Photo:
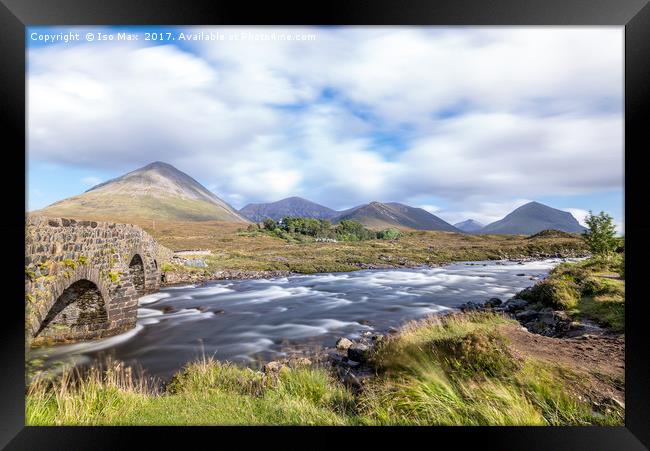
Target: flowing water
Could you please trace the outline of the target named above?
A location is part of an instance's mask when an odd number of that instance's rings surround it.
[[[356,338],[365,331],[384,332],[391,327],[397,327],[407,321],[432,314],[451,311],[466,301],[483,301],[493,296],[506,300],[534,282],[563,260],[552,259],[522,263],[502,261],[458,263],[436,268],[377,270],[297,276],[273,279],[218,281],[197,285],[166,288],[157,293],[140,298],[137,327],[125,334],[97,341],[39,349],[31,352],[30,358],[43,359],[48,366],[54,362],[69,361],[84,364],[109,355],[124,362],[142,367],[149,374],[167,378],[186,363],[204,354],[215,358],[257,366],[260,362],[282,357],[292,348],[333,346],[338,337]]]

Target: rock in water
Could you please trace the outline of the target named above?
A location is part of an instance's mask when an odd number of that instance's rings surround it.
[[[336,346],[336,348],[340,350],[346,350],[352,346],[353,342],[350,340],[344,337],[337,339]]]
[[[370,352],[370,348],[365,344],[357,343],[348,348],[347,352],[348,356],[348,359],[358,362],[363,362],[367,361]]]
[[[469,301],[465,303],[464,303],[459,306],[459,309],[464,312],[467,311],[475,311],[482,310],[483,306],[480,304],[475,302]]]

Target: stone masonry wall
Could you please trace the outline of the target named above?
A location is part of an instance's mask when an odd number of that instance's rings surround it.
[[[117,334],[130,329],[135,325],[137,313],[137,298],[143,294],[157,291],[160,286],[160,265],[172,258],[172,251],[160,245],[148,234],[138,226],[94,221],[76,221],[72,219],[37,217],[30,216],[26,220],[25,265],[26,327],[29,340],[36,338],[33,344],[97,338]],[[89,281],[93,284],[79,284],[91,288],[96,287],[95,292],[101,294],[105,313],[101,313],[101,308],[92,315],[92,308],[85,313],[88,322],[64,320],[62,314],[73,317],[76,307],[71,305],[54,321],[55,329],[40,332],[40,326],[65,290],[78,281]],[[142,265],[129,266],[132,261],[139,263],[136,254],[142,261]]]

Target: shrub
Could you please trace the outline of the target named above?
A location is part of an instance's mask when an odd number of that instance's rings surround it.
[[[588,259],[578,264],[578,266],[587,270],[594,272],[618,272],[621,262],[624,258],[624,254],[617,254],[612,253],[604,255],[595,255]]]
[[[335,228],[336,237],[341,241],[355,241],[371,239],[377,237],[377,233],[365,228],[360,222],[348,220],[342,220]]]
[[[272,231],[276,229],[277,227],[277,223],[275,220],[268,218],[263,221],[263,228],[266,230]]]
[[[581,286],[581,293],[584,295],[593,295],[601,292],[603,288],[603,284],[597,279],[593,277],[588,277],[582,281]]]
[[[401,236],[401,232],[397,229],[393,228],[389,229],[388,229],[378,232],[377,233],[377,238],[380,239],[390,240],[399,238]]]
[[[287,216],[278,222],[268,219],[264,221],[264,230],[278,237],[291,241],[297,241],[301,242],[305,241],[305,237],[332,239],[340,241],[359,241],[379,238],[386,239],[392,239],[397,238],[401,233],[395,229],[390,229],[380,232],[375,232],[365,227],[359,222],[348,220],[344,220],[334,227],[330,221],[311,218]]]
[[[559,265],[550,271],[550,276],[553,277],[560,278],[577,283],[580,283],[584,280],[590,277],[590,272],[586,269],[577,265],[569,263],[564,263]]]
[[[517,294],[518,298],[523,299],[531,303],[539,303],[545,306],[560,310],[566,310],[574,308],[577,304],[580,294],[576,282],[566,278],[548,278],[527,289],[524,290]]]

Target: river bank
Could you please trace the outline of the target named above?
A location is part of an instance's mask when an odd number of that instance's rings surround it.
[[[491,298],[481,302],[469,301],[459,307],[461,313],[449,313],[408,324],[401,329],[419,332],[433,324],[444,326],[444,322],[465,321],[473,315],[497,315],[506,319],[507,326],[501,329],[501,336],[505,338],[514,354],[524,359],[532,357],[547,364],[557,364],[589,381],[580,390],[579,399],[588,401],[594,409],[620,413],[625,407],[625,345],[623,319],[625,298],[622,266],[625,256],[621,254],[603,258],[593,258],[579,262],[562,264],[554,268],[547,277],[504,302],[499,298]],[[338,340],[336,348],[315,357],[333,366],[339,379],[357,391],[364,390],[364,385],[369,384],[377,377],[377,354],[381,354],[387,335],[369,333],[360,340],[354,342],[345,338]],[[275,363],[269,368],[275,368],[283,363]],[[392,333],[404,333],[393,329]]]
[[[529,258],[548,258],[558,255],[569,258],[588,256],[588,250],[584,240],[577,235],[545,233],[531,236],[517,235],[475,235],[436,231],[404,231],[396,239],[373,239],[354,241],[322,242],[309,237],[296,237],[289,239],[258,232],[249,232],[240,225],[210,221],[200,222],[157,221],[154,229],[149,222],[135,220],[160,243],[173,251],[179,251],[178,258],[161,265],[161,271],[165,274],[168,284],[191,283],[239,278],[264,278],[277,274],[281,277],[290,274],[310,274],[353,271],[376,268],[411,268],[421,266],[432,266],[453,262]]]
[[[513,320],[488,312],[472,312],[434,317],[408,323],[394,334],[378,339],[373,347],[365,348],[356,343],[343,352],[359,361],[330,358],[324,362],[298,357],[265,365],[262,372],[205,357],[185,366],[165,385],[158,385],[117,363],[109,364],[105,371],[92,370],[81,375],[67,374],[53,382],[40,381],[30,386],[27,397],[27,425],[204,425],[227,424],[374,425],[622,425],[624,416],[622,391],[611,391],[611,386],[625,385],[617,374],[584,370],[567,351],[562,360],[544,353],[549,344],[538,339],[542,336],[522,332]]]
[[[267,279],[293,276],[304,274],[313,274],[312,270],[305,272],[286,270],[252,270],[230,269],[210,269],[208,263],[209,259],[204,257],[201,259],[200,254],[190,261],[202,260],[204,267],[199,267],[187,265],[180,263],[169,265],[163,268],[162,275],[161,287],[170,287],[188,284],[196,284],[219,280],[244,280]],[[351,267],[341,268],[337,266],[332,270],[325,270],[321,272],[328,273],[332,272],[343,273],[355,271],[374,270],[433,268],[465,260],[452,259],[435,263],[416,263],[405,260],[398,264],[375,263],[357,263]],[[554,258],[568,259],[589,257],[589,253],[582,249],[562,249],[558,252],[549,253],[541,252],[523,253],[514,255],[505,253],[493,256],[492,261],[503,260],[518,263],[536,261]],[[186,251],[186,255],[194,256]]]

